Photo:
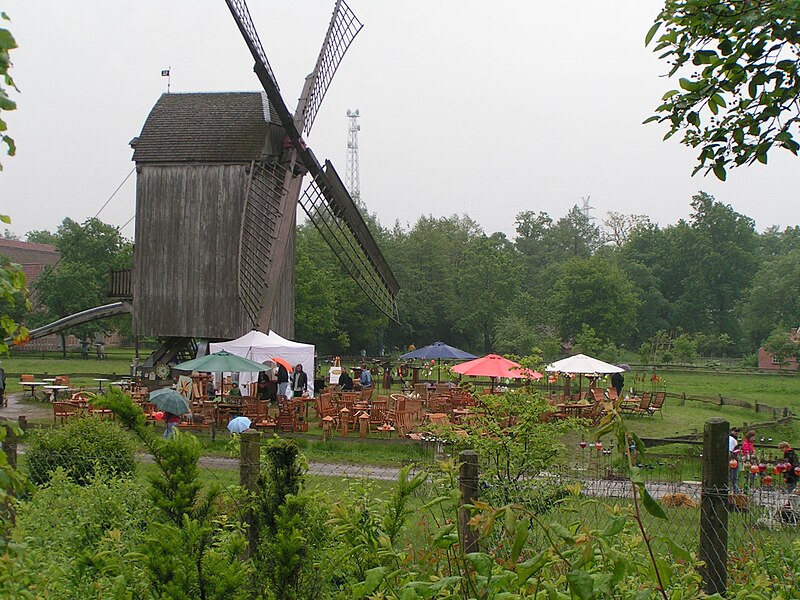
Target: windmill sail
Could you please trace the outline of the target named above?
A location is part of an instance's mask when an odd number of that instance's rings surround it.
[[[312,180],[306,188],[300,199],[300,203],[307,215],[349,274],[373,303],[387,316],[398,322],[396,301],[399,285],[356,206],[329,160],[325,163],[325,170],[321,169],[312,152],[308,150],[302,154],[303,161],[312,176]]]
[[[313,71],[307,78],[306,83],[297,108],[296,115],[301,115],[301,121],[304,133],[309,133],[328,88],[337,69],[350,45],[363,26],[351,9],[343,0],[337,0],[325,39],[322,46]]]
[[[239,295],[251,318],[258,313],[253,323],[268,326],[277,291],[270,283],[278,280],[282,270],[291,227],[294,223],[294,207],[299,202],[348,272],[371,300],[390,318],[397,320],[396,296],[399,286],[373,237],[331,163],[327,161],[324,170],[302,139],[302,132],[310,130],[329,85],[346,51],[363,26],[344,0],[337,0],[325,39],[314,69],[307,78],[295,115],[291,114],[282,97],[275,77],[255,29],[245,0],[225,0],[255,60],[255,71],[291,143],[275,169],[255,164],[248,192],[244,220],[254,219],[253,223],[243,223],[240,240]],[[313,179],[300,201],[300,186],[304,173],[298,162],[310,173]],[[258,229],[265,226],[266,238],[258,240]]]

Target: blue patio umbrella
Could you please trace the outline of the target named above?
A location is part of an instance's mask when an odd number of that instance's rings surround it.
[[[440,364],[442,360],[469,360],[477,358],[475,355],[451,346],[439,341],[429,345],[407,353],[400,356],[400,359],[409,359],[436,360]],[[437,380],[440,380],[440,368],[437,374]]]
[[[407,353],[400,356],[400,359],[445,360],[469,360],[477,358],[477,356],[439,341],[429,345]]]

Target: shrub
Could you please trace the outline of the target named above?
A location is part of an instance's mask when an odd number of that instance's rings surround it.
[[[126,475],[133,473],[135,466],[135,446],[131,438],[113,422],[92,417],[70,419],[63,428],[35,432],[28,447],[26,454],[29,475],[32,482],[37,485],[41,485],[49,481],[54,471],[60,466],[69,477],[79,484],[86,484],[95,472]]]
[[[40,597],[82,600],[86,598],[99,597],[101,590],[110,597],[125,597],[112,594],[115,589],[143,592],[144,575],[138,561],[131,559],[131,554],[142,544],[151,507],[139,483],[129,478],[116,478],[103,475],[91,476],[81,485],[77,484],[59,468],[54,472],[50,481],[37,491],[29,501],[20,503],[12,541],[24,543],[24,549],[15,568],[28,573],[28,587]],[[4,590],[0,584],[0,597]]]

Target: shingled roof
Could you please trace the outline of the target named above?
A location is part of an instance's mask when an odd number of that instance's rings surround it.
[[[138,163],[145,162],[194,162],[229,163],[248,162],[259,158],[265,145],[269,123],[280,123],[263,92],[225,92],[221,93],[197,93],[163,94],[150,113],[140,135],[130,143],[134,150],[133,160]]]

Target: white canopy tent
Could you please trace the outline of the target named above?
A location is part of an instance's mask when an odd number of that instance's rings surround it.
[[[287,361],[292,365],[301,364],[308,377],[308,395],[313,398],[314,390],[314,359],[315,349],[314,345],[301,343],[286,339],[271,331],[267,334],[253,330],[239,338],[226,342],[210,343],[210,353],[224,350],[235,355],[261,363],[268,359],[281,358]],[[257,373],[240,373],[239,378],[240,384],[248,384],[257,379]]]

